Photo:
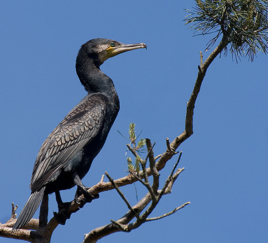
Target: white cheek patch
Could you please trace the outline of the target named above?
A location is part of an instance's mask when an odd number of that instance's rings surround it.
[[[108,59],[107,55],[107,51],[106,51],[109,46],[108,44],[106,45],[99,45],[97,49],[97,51],[99,54],[99,59],[103,62]]]
[[[100,53],[107,49],[109,46],[110,45],[106,44],[104,45],[98,45],[97,51],[99,52],[97,53]]]

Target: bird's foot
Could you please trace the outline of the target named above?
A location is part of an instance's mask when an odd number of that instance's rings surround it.
[[[69,219],[71,215],[71,212],[69,212],[69,207],[71,203],[72,202],[67,202],[63,203],[60,195],[59,191],[57,191],[55,192],[56,198],[56,200],[58,204],[58,208],[59,212],[58,213],[54,212],[54,216],[58,223],[64,225],[65,225],[67,219]]]
[[[66,220],[70,218],[71,214],[70,212],[66,211],[62,210],[64,211],[59,211],[58,213],[54,212],[53,211],[54,215],[54,216],[58,223],[62,225],[65,225],[66,221]]]
[[[87,203],[90,202],[95,199],[99,198],[99,194],[93,195],[92,195],[87,191],[89,188],[90,187],[85,187],[85,190],[82,188],[78,186],[77,189],[75,196],[75,199],[76,203],[80,205],[80,209],[81,208]],[[82,198],[78,198],[82,195],[85,197]]]

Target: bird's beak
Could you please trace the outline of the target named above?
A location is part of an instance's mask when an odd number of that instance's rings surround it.
[[[146,48],[147,50],[147,47],[145,43],[139,43],[137,44],[121,44],[117,46],[113,47],[109,47],[106,51],[107,51],[107,58],[109,58],[119,54],[125,52],[132,50],[143,48]]]

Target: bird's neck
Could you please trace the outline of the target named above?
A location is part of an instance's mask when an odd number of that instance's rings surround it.
[[[99,64],[93,59],[91,59],[85,58],[81,60],[77,60],[76,67],[77,74],[81,82],[84,86],[86,90],[89,94],[96,93],[101,93],[105,95],[109,98],[111,102],[115,103],[115,105],[119,107],[119,99],[112,80],[99,69]]]

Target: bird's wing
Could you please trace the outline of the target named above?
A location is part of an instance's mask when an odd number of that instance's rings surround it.
[[[33,191],[39,190],[42,186],[46,184],[53,175],[59,170],[77,153],[90,141],[97,135],[103,123],[106,112],[106,107],[107,97],[101,94],[87,95],[63,120],[52,132],[45,141],[41,147],[36,159],[32,175],[30,187]]]

